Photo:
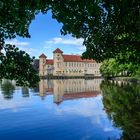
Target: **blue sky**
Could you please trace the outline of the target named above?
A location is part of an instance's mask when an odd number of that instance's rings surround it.
[[[37,58],[42,53],[46,54],[48,58],[52,58],[52,53],[56,48],[60,48],[66,54],[81,54],[85,51],[85,47],[83,46],[82,45],[83,39],[76,39],[72,37],[69,35],[64,36],[60,34],[60,30],[62,26],[63,25],[59,23],[55,20],[51,18],[51,12],[50,12],[46,15],[40,14],[36,16],[35,20],[33,20],[30,26],[29,30],[31,37],[32,38],[25,38],[17,37],[16,39],[8,40],[7,39],[7,43],[15,44],[17,46],[22,50],[26,51],[28,53],[32,56],[34,56]]]

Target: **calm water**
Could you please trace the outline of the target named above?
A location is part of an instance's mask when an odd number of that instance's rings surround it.
[[[121,138],[128,139],[131,137],[136,139],[139,135],[140,130],[139,127],[140,123],[139,111],[135,111],[140,109],[140,97],[138,93],[140,93],[139,85],[137,88],[131,85],[127,85],[127,89],[125,84],[119,86],[115,84],[102,82],[101,79],[88,80],[78,79],[72,79],[70,80],[42,80],[39,85],[36,89],[31,89],[19,87],[16,87],[14,82],[10,82],[5,80],[1,82],[0,89],[0,140],[27,140],[31,139],[36,140],[116,140]],[[135,92],[134,96],[138,98],[136,102],[132,94]],[[132,107],[132,102],[134,103]],[[129,95],[129,99],[127,98]]]

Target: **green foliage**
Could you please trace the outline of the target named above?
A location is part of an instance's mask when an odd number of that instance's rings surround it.
[[[84,44],[86,47],[86,52],[82,54],[84,58],[92,58],[98,61],[102,61],[106,59],[115,58],[121,54],[122,58],[119,56],[122,60],[136,64],[140,64],[140,51],[139,47],[140,43],[140,1],[136,0],[128,1],[130,0],[114,0],[110,1],[104,0],[95,0],[97,1],[89,0],[65,0],[67,1],[49,0],[44,1],[42,0],[32,0],[28,1],[18,0],[0,0],[0,53],[3,48],[4,50],[5,43],[5,39],[15,38],[17,35],[23,37],[30,37],[29,32],[29,26],[31,22],[39,12],[46,14],[48,10],[52,10],[52,18],[56,19],[60,24],[61,22],[63,26],[61,32],[63,35],[70,34],[75,37],[84,39]],[[126,53],[130,55],[126,60]],[[3,55],[1,52],[0,57],[2,60]],[[117,72],[115,71],[111,74],[115,74]],[[10,53],[10,55],[14,55],[14,53]],[[0,73],[4,71],[1,70]]]
[[[113,59],[105,60],[104,60],[100,68],[100,71],[103,77],[104,76],[106,78],[112,76],[117,76],[115,75],[119,74],[120,70],[118,66],[120,65],[116,62],[116,60],[112,58]]]
[[[115,58],[111,58],[107,60],[104,60],[100,68],[101,73],[104,77],[108,78],[106,77],[115,76],[135,76],[136,74],[140,69],[140,64],[136,61],[137,62],[128,61],[133,58],[134,58],[133,55],[134,57],[134,53],[132,52],[126,52],[125,54],[121,52],[121,53],[118,54]]]
[[[49,8],[48,4],[49,0],[46,2],[45,2],[42,0],[29,0],[31,1],[23,0],[25,1],[21,0],[0,0],[0,38],[14,38],[18,35],[24,37],[30,37],[29,32],[29,26],[32,20],[35,19],[35,15],[37,14],[43,9],[44,11],[48,9],[46,8]]]
[[[133,52],[134,56],[133,59],[128,59],[128,61],[135,62],[140,62],[139,56],[140,52],[139,46],[140,42],[140,1],[135,0],[131,1],[127,0],[120,1],[116,0],[111,1],[101,0],[96,1],[88,0],[69,0],[61,2],[56,0],[52,1],[52,10],[53,18],[57,19],[57,21],[63,24],[62,30],[61,28],[61,33],[65,35],[71,33],[75,37],[80,38],[84,38],[84,44],[86,47],[86,52],[82,54],[84,58],[93,58],[101,61],[105,59],[113,58],[120,53]]]
[[[46,14],[49,9],[52,11],[52,18],[56,19],[58,22],[62,23],[63,26],[60,32],[65,35],[70,33],[75,37],[84,39],[84,44],[86,47],[86,52],[82,54],[84,58],[92,58],[96,59],[100,61],[105,60],[103,59],[113,58],[120,53],[132,52],[134,55],[132,59],[131,58],[127,61],[135,62],[139,63],[140,48],[139,50],[140,38],[140,1],[135,0],[131,1],[127,0],[120,1],[116,0],[111,1],[101,0],[94,1],[90,0],[66,0],[68,1],[49,0],[45,1],[41,0],[32,0],[30,1],[14,0],[14,2],[11,0],[3,1],[1,0],[1,5],[0,10],[5,12],[0,16],[1,19],[0,22],[2,26],[1,29],[4,30],[4,34],[8,33],[7,37],[13,37],[13,35],[19,35],[25,37],[29,37],[28,29],[31,22],[40,11],[45,14]]]
[[[41,9],[41,8],[45,9],[46,5],[47,4],[43,4],[43,1],[36,1],[32,0],[30,1],[14,0],[9,0],[3,1],[5,0],[0,0],[0,79],[4,78],[14,80],[12,79],[16,80],[17,84],[19,84],[23,86],[35,86],[39,80],[39,77],[36,71],[34,70],[32,65],[33,63],[34,58],[30,58],[30,56],[26,53],[25,52],[20,50],[16,47],[9,44],[5,44],[5,39],[10,39],[14,38],[18,35],[19,36],[26,37],[30,37],[28,29],[31,22],[35,17],[35,16]]]
[[[34,86],[38,83],[39,79],[37,71],[33,68],[33,62],[34,58],[30,58],[30,56],[26,53],[25,52],[20,50],[14,46],[6,44],[4,50],[5,48],[5,55],[1,55],[0,60],[1,61],[0,66],[0,79],[4,78],[5,79],[16,80],[16,81],[18,85],[27,86]]]
[[[125,84],[127,83],[116,84],[108,82],[103,82],[101,85],[101,87],[103,95],[103,101],[104,107],[110,119],[113,120],[114,125],[118,127],[123,131],[121,140],[122,139],[125,140],[139,140],[140,136],[140,107],[139,109],[140,103],[140,89],[139,85],[135,84]]]

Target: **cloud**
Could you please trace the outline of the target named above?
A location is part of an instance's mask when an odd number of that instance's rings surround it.
[[[55,49],[57,47],[62,46],[60,47],[64,46],[62,47],[67,46],[74,46],[75,48],[75,53],[81,55],[85,50],[86,52],[86,48],[83,44],[84,39],[80,38],[78,39],[70,37],[69,38],[55,37],[49,40],[45,41],[43,49],[44,48],[45,49],[49,49],[54,48]]]
[[[98,97],[91,98],[87,100],[85,99],[80,100],[77,104],[77,107],[75,107],[75,104],[74,104],[70,106],[65,106],[62,108],[57,108],[57,111],[55,111],[59,114],[64,113],[69,113],[79,115],[86,117],[91,117],[92,119],[93,115],[95,120],[97,118],[95,117],[100,117],[104,115],[105,112],[102,111],[103,106],[101,104],[100,106],[101,95],[96,96]],[[82,110],[81,108],[82,105]]]
[[[45,42],[44,48],[47,49],[53,48],[54,47],[50,46],[46,43]]]
[[[38,50],[30,47],[26,47],[22,46],[20,47],[19,48],[19,49],[24,51],[28,53],[29,55],[33,55],[33,57],[36,53],[40,52]]]
[[[81,46],[82,46],[83,43],[83,39],[82,38],[78,39],[74,38],[69,38],[67,39],[59,37],[54,37],[56,38],[52,38],[51,40],[45,42],[46,45],[61,44],[68,45]]]
[[[115,130],[112,128],[114,127],[109,126],[111,127],[105,127],[104,130],[106,132]]]
[[[81,46],[77,48],[81,51],[86,51],[86,47],[85,46]]]
[[[19,46],[29,46],[30,43],[28,42],[23,42],[16,39],[12,39],[10,40],[6,40],[5,43],[8,44]]]
[[[16,45],[16,47],[17,47],[21,50],[25,51],[26,52],[30,55],[34,56],[36,54],[40,52],[36,49],[29,46],[30,44],[31,43],[27,42],[20,41],[16,39],[12,39],[10,40],[6,40],[5,43],[7,44]],[[27,48],[27,46],[28,46],[28,47]]]
[[[75,53],[78,54],[82,55],[82,53],[86,51],[86,47],[84,46],[79,46],[77,49],[79,50]]]

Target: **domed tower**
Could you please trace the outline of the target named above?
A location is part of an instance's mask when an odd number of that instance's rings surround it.
[[[53,51],[53,55],[54,65],[55,70],[54,68],[54,73],[52,74],[57,75],[62,75],[63,69],[63,60],[64,62],[63,58],[62,53],[63,55],[63,51],[58,48],[57,49]]]
[[[46,61],[46,57],[47,59],[46,55],[42,54],[39,56],[39,76],[45,76],[45,71]]]

